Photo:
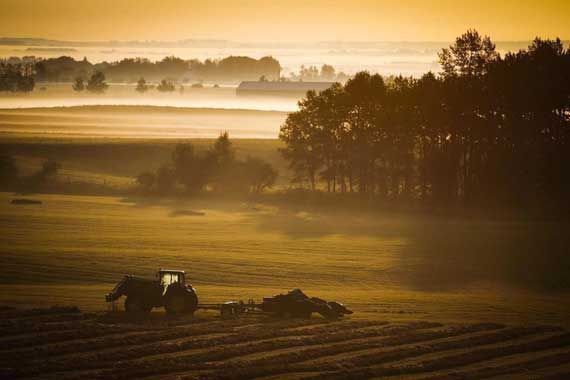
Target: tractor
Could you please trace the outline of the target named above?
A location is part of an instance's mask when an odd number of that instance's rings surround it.
[[[147,314],[155,307],[165,307],[167,314],[192,314],[198,309],[198,298],[195,290],[191,285],[186,283],[185,272],[180,270],[174,270],[160,269],[156,275],[156,279],[147,279],[138,277],[131,275],[126,275],[115,287],[112,291],[105,296],[106,302],[113,302],[117,300],[122,296],[126,296],[124,304],[126,312],[133,314]]]

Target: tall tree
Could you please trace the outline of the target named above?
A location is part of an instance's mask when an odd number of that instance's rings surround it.
[[[464,75],[462,76],[478,76],[484,74],[489,63],[498,58],[495,45],[487,35],[483,37],[475,30],[471,29],[456,39],[455,43],[448,48],[445,48],[438,54],[440,63],[442,67],[444,76]]]

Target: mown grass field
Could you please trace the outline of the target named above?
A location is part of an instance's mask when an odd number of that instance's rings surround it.
[[[86,310],[104,310],[103,297],[125,273],[152,276],[159,267],[186,269],[190,280],[197,288],[202,302],[211,303],[235,299],[257,298],[298,287],[311,294],[344,302],[357,310],[356,318],[494,321],[504,323],[542,323],[567,324],[570,307],[568,288],[568,235],[565,225],[470,221],[393,215],[360,211],[330,211],[292,206],[248,203],[215,199],[166,199],[158,200],[112,197],[57,195],[38,195],[31,197],[42,201],[42,205],[11,205],[14,194],[2,193],[0,197],[0,217],[2,228],[0,255],[2,292],[0,304],[23,306],[77,305]],[[201,211],[206,215],[186,216],[188,211]]]
[[[276,139],[280,128],[286,117],[287,112],[240,109],[206,108],[177,108],[177,107],[101,105],[99,106],[74,106],[68,107],[0,109],[0,133],[6,137],[32,137],[43,138],[64,137],[70,139],[112,138],[142,139],[216,138],[221,131],[228,131],[233,138],[252,139]]]

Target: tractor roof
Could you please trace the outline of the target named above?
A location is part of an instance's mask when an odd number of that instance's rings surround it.
[[[161,273],[178,273],[185,274],[185,271],[181,270],[166,269],[162,269],[162,268],[158,271]]]

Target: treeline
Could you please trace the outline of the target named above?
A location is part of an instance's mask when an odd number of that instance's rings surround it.
[[[149,81],[158,81],[166,78],[173,81],[183,82],[194,81],[231,81],[256,80],[262,76],[272,79],[279,79],[281,68],[279,62],[271,57],[263,57],[258,60],[248,57],[237,57],[232,56],[217,60],[208,59],[204,61],[196,60],[184,60],[173,56],[165,58],[159,61],[153,62],[145,58],[128,58],[117,62],[92,64],[85,59],[78,61],[70,57],[63,56],[58,58],[44,59],[37,61],[34,65],[34,69],[36,80],[42,82],[71,82],[78,77],[87,78],[95,72],[102,72],[108,80],[116,82],[135,82],[142,77]]]
[[[28,64],[10,64],[6,62],[0,62],[0,91],[19,92],[28,92],[33,90],[35,85],[35,81],[33,73],[32,66]]]
[[[323,64],[320,69],[313,65],[307,67],[303,65],[300,68],[298,73],[290,72],[288,80],[295,81],[317,81],[332,82],[334,81],[342,83],[349,79],[349,76],[343,72],[337,72],[335,68],[331,65]]]
[[[337,72],[333,66],[325,64],[318,68],[314,66],[302,66],[297,73],[291,72],[288,77],[282,76],[280,63],[272,57],[263,57],[257,60],[249,57],[232,56],[217,60],[207,59],[203,61],[194,59],[186,60],[171,56],[155,62],[145,58],[128,58],[115,62],[105,62],[93,64],[86,59],[79,60],[66,56],[55,58],[43,59],[31,56],[20,58],[13,57],[8,60],[0,60],[0,91],[29,91],[33,90],[35,82],[74,82],[80,79],[85,82],[96,73],[102,73],[108,81],[135,83],[143,77],[147,83],[157,83],[164,81],[177,84],[192,82],[194,86],[199,86],[202,81],[219,82],[229,82],[252,81],[260,80],[345,82],[350,76],[342,72]]]
[[[162,165],[155,171],[147,171],[140,174],[135,178],[142,193],[165,195],[181,192],[185,192],[191,194],[206,191],[229,194],[259,193],[273,186],[278,174],[270,164],[260,159],[248,157],[244,160],[237,159],[227,132],[220,135],[211,148],[202,152],[198,152],[191,143],[183,143],[176,145],[170,161]]]
[[[281,151],[295,173],[294,181],[313,190],[323,190],[331,192],[357,192],[363,195],[395,200],[416,200],[430,204],[446,206],[491,207],[495,205],[524,206],[566,205],[570,186],[570,53],[559,40],[536,39],[526,50],[500,57],[490,39],[470,30],[438,55],[443,71],[439,76],[429,73],[418,79],[399,77],[387,84],[381,76],[360,72],[343,86],[338,84],[320,93],[309,92],[300,103],[300,110],[289,115],[280,132],[280,138],[287,146]]]

